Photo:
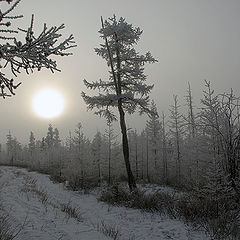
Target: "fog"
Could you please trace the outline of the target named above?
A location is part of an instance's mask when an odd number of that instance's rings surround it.
[[[24,83],[16,90],[16,96],[0,100],[1,110],[0,141],[5,143],[6,135],[9,131],[22,142],[28,141],[30,131],[35,132],[36,138],[40,138],[46,134],[49,122],[58,128],[63,138],[74,128],[78,122],[82,123],[86,135],[90,137],[98,130],[106,129],[106,119],[100,119],[91,112],[87,112],[85,103],[81,97],[81,92],[87,90],[83,84],[83,79],[90,81],[108,78],[108,69],[105,61],[94,52],[94,48],[104,42],[99,38],[100,16],[107,18],[114,14],[118,17],[124,17],[128,22],[143,29],[143,34],[137,48],[142,54],[149,50],[159,62],[145,67],[148,78],[147,82],[155,85],[151,97],[156,102],[159,112],[164,111],[168,114],[168,109],[172,101],[172,95],[177,94],[184,109],[184,96],[186,95],[187,83],[190,82],[192,88],[195,105],[198,106],[204,85],[204,79],[210,80],[216,92],[223,92],[233,88],[236,94],[239,94],[239,80],[240,70],[239,66],[240,54],[239,42],[240,42],[239,16],[240,1],[208,0],[197,1],[187,0],[178,1],[164,0],[157,0],[145,1],[141,0],[103,1],[94,0],[88,1],[62,1],[54,0],[48,1],[44,0],[40,1],[23,0],[16,9],[15,14],[24,14],[24,19],[16,21],[16,25],[22,27],[30,26],[31,13],[35,13],[35,32],[40,32],[44,23],[50,26],[65,23],[66,27],[63,33],[63,38],[73,33],[78,47],[72,50],[73,56],[60,58],[56,58],[59,67],[62,71],[53,74],[49,71],[45,70],[28,75],[23,72],[16,79]],[[40,90],[48,87],[55,88],[61,92],[67,102],[64,112],[58,117],[53,119],[45,119],[38,116],[32,110],[32,100],[35,94]],[[142,129],[145,124],[146,117],[139,117],[137,113],[128,119],[128,126],[133,128]]]

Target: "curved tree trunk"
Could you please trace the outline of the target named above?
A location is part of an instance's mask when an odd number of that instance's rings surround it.
[[[129,157],[129,149],[127,133],[125,118],[125,114],[122,105],[122,100],[121,96],[122,92],[121,87],[122,86],[121,81],[121,77],[120,73],[121,67],[120,53],[118,47],[118,40],[117,35],[115,32],[116,41],[117,45],[116,43],[117,67],[116,81],[117,83],[117,94],[119,97],[118,104],[118,108],[120,116],[120,122],[122,137],[122,143],[124,159],[126,167],[128,177],[128,181],[129,187],[131,191],[135,189],[136,188],[136,184],[135,179],[132,172]]]
[[[136,188],[136,184],[135,179],[132,172],[129,159],[129,149],[127,133],[126,125],[125,120],[125,114],[122,107],[121,100],[121,98],[118,102],[118,108],[120,116],[120,124],[122,136],[122,144],[124,159],[126,167],[128,178],[128,184],[131,191],[135,189]]]

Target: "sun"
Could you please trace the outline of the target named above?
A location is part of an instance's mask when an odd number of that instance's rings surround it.
[[[64,104],[65,102],[64,98],[60,92],[54,89],[47,88],[40,91],[34,96],[32,103],[33,109],[38,116],[45,118],[53,118],[61,114],[64,108]]]

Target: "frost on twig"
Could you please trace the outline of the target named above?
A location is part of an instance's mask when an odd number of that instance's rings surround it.
[[[52,72],[59,71],[56,61],[51,58],[54,56],[67,56],[72,54],[68,50],[76,46],[73,36],[71,35],[63,41],[58,40],[63,35],[59,32],[65,28],[64,24],[57,27],[56,26],[48,28],[45,23],[42,31],[37,37],[35,34],[33,29],[34,23],[34,15],[32,15],[30,26],[26,29],[10,29],[11,25],[10,21],[14,21],[24,16],[20,15],[14,16],[9,16],[21,0],[18,0],[12,3],[8,11],[2,12],[0,7],[0,69],[1,67],[0,76],[0,96],[4,97],[14,95],[14,90],[22,83],[14,84],[14,78],[23,70],[28,74],[34,71],[34,69],[39,71],[43,68],[50,69]],[[14,77],[7,77],[2,68],[8,68]],[[25,34],[25,38],[24,42],[18,40],[17,36],[21,33]],[[9,3],[12,1],[6,1]]]

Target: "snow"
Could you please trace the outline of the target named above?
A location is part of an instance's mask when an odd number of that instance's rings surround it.
[[[187,194],[183,192],[178,190],[171,187],[166,186],[162,186],[155,184],[137,184],[137,188],[140,189],[140,190],[145,192],[145,194],[152,194],[158,192],[165,192],[166,194],[181,196],[185,194]]]
[[[139,210],[113,206],[97,201],[95,194],[83,194],[65,189],[64,184],[55,184],[50,181],[48,175],[32,172],[26,170],[13,167],[0,167],[0,195],[1,203],[5,210],[9,215],[12,225],[19,229],[22,224],[22,229],[16,239],[38,239],[53,240],[51,239],[74,240],[82,239],[85,240],[98,240],[113,239],[115,238],[104,235],[104,229],[111,228],[119,232],[116,239],[123,240],[158,240],[170,239],[185,240],[208,240],[204,233],[191,230],[191,228],[187,226],[181,221],[162,216],[156,213],[147,213]],[[78,221],[75,217],[69,217],[66,213],[61,211],[62,204],[67,204],[77,209],[80,217]],[[40,193],[44,191],[45,201],[41,198],[41,194],[37,194],[33,189],[38,189]],[[32,189],[32,191],[28,191],[27,189]]]

